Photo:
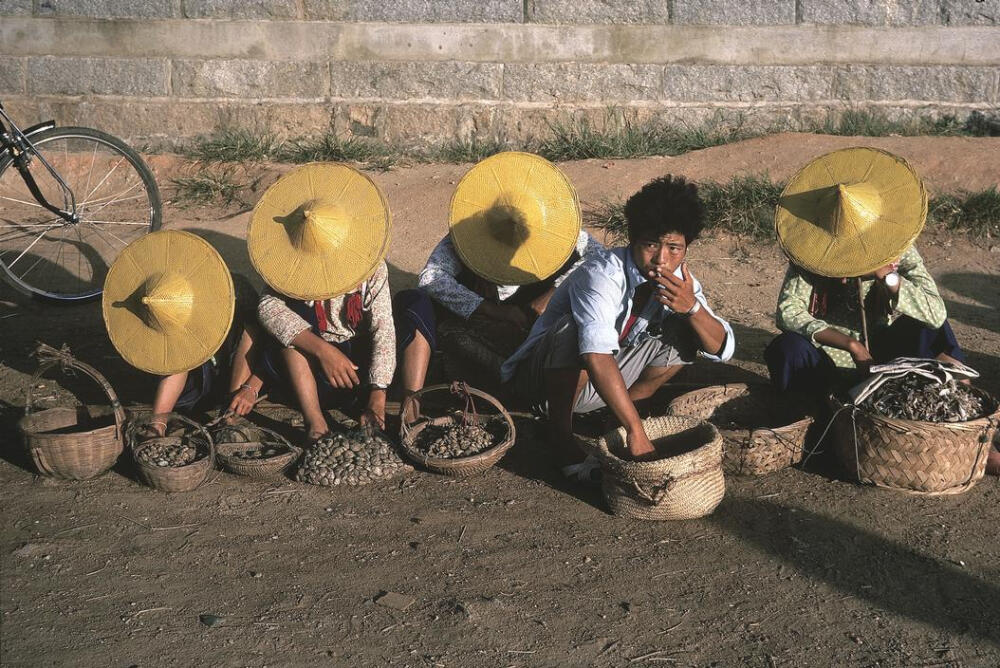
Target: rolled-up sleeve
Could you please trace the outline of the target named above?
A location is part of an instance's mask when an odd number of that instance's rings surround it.
[[[776,312],[776,324],[779,329],[785,332],[793,332],[809,338],[815,345],[819,345],[814,338],[815,334],[830,327],[826,321],[816,318],[809,313],[809,303],[813,290],[812,286],[793,268],[789,266],[779,296]]]
[[[479,307],[484,300],[478,294],[462,285],[457,278],[465,268],[455,251],[450,238],[446,236],[434,248],[418,278],[418,287],[428,294],[433,299],[463,319],[468,319]]]
[[[368,282],[370,299],[372,299],[370,328],[372,340],[371,362],[369,373],[369,384],[375,387],[385,388],[389,386],[394,376],[396,364],[396,343],[387,267],[383,261]]]
[[[614,354],[619,350],[619,334],[615,325],[624,293],[624,286],[602,272],[581,271],[575,273],[568,285],[572,313],[578,329],[579,354],[593,353]]]
[[[265,330],[279,341],[282,346],[289,347],[296,336],[302,332],[310,329],[310,324],[289,308],[282,298],[272,293],[265,293],[259,300],[257,310],[258,319]]]
[[[725,340],[721,350],[718,354],[712,354],[700,349],[698,355],[711,361],[724,362],[730,360],[734,354],[735,348],[735,336],[731,326],[726,320],[716,315],[709,305],[705,296],[701,284],[696,278],[694,284],[694,294],[697,301],[701,304],[702,308],[718,322],[721,324],[725,331]]]

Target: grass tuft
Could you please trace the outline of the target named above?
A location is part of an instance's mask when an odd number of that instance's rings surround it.
[[[400,154],[389,147],[377,141],[353,138],[342,139],[330,132],[317,137],[303,137],[288,141],[279,150],[276,157],[281,161],[299,164],[317,161],[355,162],[381,170],[389,169],[399,161]]]
[[[280,148],[281,144],[273,135],[255,132],[245,129],[221,129],[210,135],[200,137],[181,151],[186,157],[203,162],[258,162],[272,159]]]
[[[929,217],[933,223],[942,224],[946,229],[963,231],[975,238],[1000,238],[1000,193],[995,186],[988,189],[976,192],[964,192],[957,195],[943,195],[932,198],[929,204]]]
[[[233,168],[214,169],[210,168],[201,168],[193,176],[173,178],[172,182],[176,189],[175,200],[180,207],[188,207],[197,205],[218,204],[227,207],[237,204],[243,206],[249,205],[242,195],[253,184],[236,181]]]
[[[774,219],[775,209],[784,186],[773,182],[765,175],[736,176],[727,183],[706,182],[698,186],[706,211],[706,228],[710,230],[718,229],[731,234],[752,238],[756,240],[765,240],[773,237]]]
[[[905,119],[890,119],[883,113],[866,110],[848,110],[836,117],[831,117],[823,124],[812,129],[813,132],[833,135],[878,137],[895,135],[904,136],[930,135],[935,136],[951,136],[972,134],[971,127],[968,121],[962,122],[950,114],[936,119],[924,116]]]
[[[452,164],[469,163],[475,163],[498,153],[512,149],[505,142],[494,139],[481,139],[473,138],[464,140],[454,140],[427,150],[420,156],[423,161]]]

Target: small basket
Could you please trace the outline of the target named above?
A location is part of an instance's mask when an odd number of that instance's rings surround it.
[[[801,462],[804,453],[807,433],[813,422],[813,417],[806,414],[806,410],[793,399],[780,395],[768,385],[739,383],[706,387],[680,395],[669,404],[669,414],[704,419],[714,424],[722,435],[724,444],[723,466],[726,473],[759,476],[783,469]]]
[[[493,466],[515,444],[516,432],[512,418],[497,399],[487,393],[471,388],[464,381],[454,383],[429,386],[407,397],[400,408],[401,422],[400,441],[403,452],[413,461],[430,471],[457,478],[467,477],[481,473]],[[474,396],[484,400],[494,407],[505,423],[507,430],[506,436],[490,448],[470,456],[453,458],[432,457],[415,445],[418,435],[428,426],[445,426],[458,423],[463,420],[475,421],[480,417],[475,407]],[[462,410],[454,410],[443,416],[433,417],[422,415],[423,399],[429,396],[442,395],[446,391],[466,404]],[[417,414],[413,420],[406,419],[412,405],[417,406]]]
[[[970,489],[984,476],[989,451],[1000,420],[1000,405],[995,398],[977,388],[971,389],[987,399],[992,409],[989,415],[965,422],[930,422],[888,418],[830,397],[830,406],[834,410],[833,425],[834,449],[848,475],[857,482],[922,495],[948,495],[964,493]]]
[[[644,428],[651,441],[668,437],[681,453],[653,461],[634,461],[620,458],[617,453],[626,451],[626,433],[623,427],[612,431],[585,448],[589,450],[600,460],[602,468],[602,488],[611,512],[615,515],[645,520],[679,520],[703,517],[713,512],[724,496],[725,484],[722,462],[723,441],[717,429],[708,422],[688,417],[652,417],[642,421]]]
[[[218,460],[224,469],[232,473],[256,479],[267,479],[279,474],[299,458],[302,453],[302,449],[292,445],[289,441],[276,432],[262,427],[255,426],[248,428],[233,428],[225,427],[216,431],[216,439],[222,439],[216,446],[216,453]],[[234,456],[239,452],[256,447],[268,447],[281,447],[285,451],[263,459],[248,460]],[[238,438],[247,440],[234,440]]]
[[[87,480],[103,474],[114,465],[123,449],[123,429],[125,414],[116,394],[104,376],[94,368],[75,359],[65,347],[60,351],[41,343],[35,353],[41,364],[26,386],[25,416],[17,423],[26,446],[40,474],[62,479]],[[34,412],[32,392],[42,375],[56,366],[64,371],[74,369],[81,371],[100,385],[108,397],[113,414],[113,423],[86,429],[86,422],[94,420],[85,407],[60,407]]]
[[[167,492],[184,492],[194,490],[204,482],[215,463],[215,448],[211,436],[203,426],[179,414],[171,413],[154,417],[180,422],[186,427],[163,436],[140,438],[140,431],[151,424],[153,415],[132,419],[127,426],[126,434],[140,478],[152,488]],[[193,446],[202,455],[188,465],[176,467],[162,467],[150,465],[141,460],[139,456],[141,451],[154,445],[177,445],[186,443]]]

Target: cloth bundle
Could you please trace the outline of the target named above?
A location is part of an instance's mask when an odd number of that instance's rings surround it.
[[[887,363],[870,367],[871,375],[866,379],[849,390],[848,395],[854,405],[859,405],[879,388],[888,381],[911,375],[917,375],[931,380],[943,386],[955,381],[980,377],[979,373],[970,367],[957,362],[953,363],[932,359],[900,357],[894,359]]]

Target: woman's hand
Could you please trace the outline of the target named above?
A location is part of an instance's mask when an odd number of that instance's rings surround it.
[[[244,384],[234,392],[228,408],[229,412],[239,416],[245,416],[252,410],[258,398],[258,394],[256,390],[248,384]]]

